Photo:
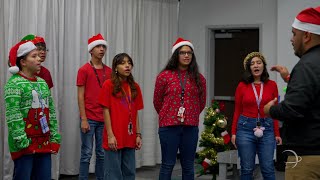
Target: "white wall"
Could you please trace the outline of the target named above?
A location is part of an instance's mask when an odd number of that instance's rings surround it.
[[[276,0],[240,0],[236,1],[232,0],[223,0],[225,1],[217,0],[181,0],[179,26],[179,35],[192,41],[195,47],[195,51],[201,71],[204,72],[206,64],[206,37],[205,35],[207,26],[234,26],[239,27],[239,25],[248,25],[253,24],[255,25],[260,24],[262,28],[261,37],[261,45],[260,49],[264,53],[270,64],[276,60],[276,47],[274,46],[276,43],[276,21],[277,15]]]
[[[277,45],[278,49],[277,54],[277,63],[284,65],[288,67],[289,71],[291,71],[294,65],[298,62],[299,58],[294,55],[294,52],[290,41],[292,33],[291,32],[291,26],[296,15],[302,10],[309,7],[313,7],[320,6],[320,0],[278,0],[277,11],[278,16],[277,33],[278,34]],[[279,89],[279,93],[280,93],[282,98],[284,94],[283,88],[286,87],[286,83],[284,83],[280,76],[277,76],[277,80]]]

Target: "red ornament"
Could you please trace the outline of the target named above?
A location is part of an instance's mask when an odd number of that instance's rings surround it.
[[[212,105],[214,103],[214,99],[212,99],[211,101]]]
[[[225,102],[224,101],[220,101],[219,103],[220,111],[225,111]]]

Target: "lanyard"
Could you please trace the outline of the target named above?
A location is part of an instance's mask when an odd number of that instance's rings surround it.
[[[262,99],[263,91],[263,83],[262,81],[260,90],[259,99],[258,97],[256,89],[253,82],[252,84],[251,84],[255,95],[256,101],[258,108],[258,122],[260,122],[260,104]]]
[[[98,76],[96,69],[93,64],[91,60],[90,62],[90,66],[91,65],[93,69],[95,74],[100,87],[101,89],[102,87],[102,85]],[[103,68],[103,80],[102,84],[104,82],[106,78],[105,79],[106,75],[105,68],[104,64],[102,64]]]
[[[181,73],[179,69],[178,74],[181,87],[181,101],[182,107],[184,105],[184,101],[185,87],[188,74],[187,72],[184,79],[184,82],[182,82],[181,75]]]
[[[130,122],[132,122],[132,118],[131,105],[132,100],[131,97],[131,89],[129,85],[128,88],[128,94],[129,92],[128,96],[129,95],[128,97],[124,89],[122,88],[124,87],[121,87],[125,95],[125,98],[128,105],[129,111],[129,118]]]

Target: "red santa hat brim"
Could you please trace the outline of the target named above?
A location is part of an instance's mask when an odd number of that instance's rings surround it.
[[[320,35],[320,7],[316,7],[318,8],[308,8],[300,12],[295,19],[292,25],[293,28],[303,31],[308,32],[315,34]]]
[[[96,40],[94,41],[89,44],[88,45],[88,49],[89,53],[95,46],[101,45],[105,45],[107,48],[108,45],[106,41],[104,40]]]
[[[178,48],[186,45],[192,48],[193,51],[194,49],[194,48],[193,44],[189,41],[182,41],[176,44],[172,47],[172,53],[174,53],[177,48],[178,50]]]

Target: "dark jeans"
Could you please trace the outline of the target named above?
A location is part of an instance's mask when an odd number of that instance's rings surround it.
[[[195,155],[198,139],[198,133],[199,131],[198,126],[185,126],[179,125],[181,126],[177,126],[159,127],[159,136],[160,140],[161,148],[162,161],[160,169],[159,180],[171,180],[172,171],[174,166],[175,166],[177,153],[179,148],[180,156],[180,160],[182,168],[182,180],[194,180],[194,163]]]
[[[49,153],[42,154],[38,153],[38,154],[23,155],[23,156],[15,160],[14,161],[14,169],[13,180],[51,180],[51,154]]]

